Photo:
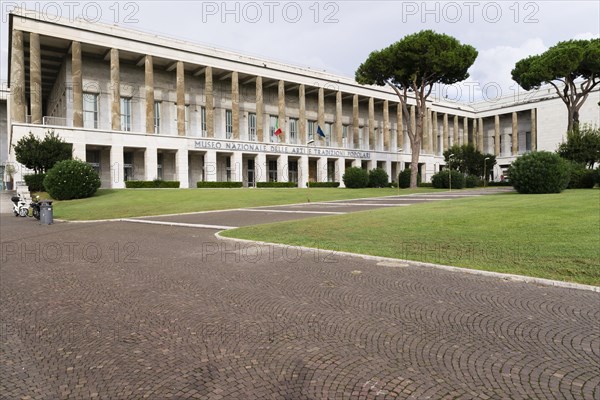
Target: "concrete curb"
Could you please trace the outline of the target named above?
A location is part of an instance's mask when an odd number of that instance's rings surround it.
[[[221,236],[221,230],[214,235],[220,240],[227,240],[239,242],[290,248],[307,251],[331,251],[341,255],[360,258],[372,261],[392,263],[401,263],[416,267],[425,267],[443,270],[458,273],[465,273],[475,275],[490,277],[506,281],[519,282],[554,287],[590,291],[600,293],[600,286],[594,286],[568,282],[558,281],[548,279],[509,274],[450,266],[446,265],[422,262],[370,255],[325,249],[297,246],[235,238]]]

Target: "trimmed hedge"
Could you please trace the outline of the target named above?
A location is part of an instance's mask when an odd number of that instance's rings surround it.
[[[101,184],[100,178],[95,170],[86,162],[79,160],[65,160],[57,163],[48,171],[43,182],[45,188],[52,198],[59,200],[66,200],[90,197],[97,191]]]
[[[180,181],[170,181],[154,180],[152,181],[125,181],[126,188],[180,188]]]
[[[432,188],[433,186],[434,185],[430,182],[419,182],[418,185],[418,187]]]
[[[364,188],[368,186],[369,182],[369,173],[364,169],[357,167],[351,167],[346,169],[342,178],[346,188]]]
[[[400,172],[399,177],[399,182],[400,188],[408,188],[410,187],[410,183],[411,169],[407,168]],[[417,187],[421,182],[421,176],[419,172],[417,175]]]
[[[294,188],[298,187],[298,183],[296,182],[257,182],[256,185],[257,188]]]
[[[387,187],[388,185],[389,176],[385,170],[381,168],[376,168],[369,171],[368,176],[368,187],[379,188]]]
[[[461,189],[465,187],[465,176],[458,171],[454,170],[450,170],[450,174],[448,168],[437,173],[432,176],[432,183],[434,188],[450,188],[450,182],[452,188]],[[451,183],[450,180],[450,175],[451,177]]]
[[[46,174],[40,173],[38,174],[30,174],[24,175],[24,179],[29,189],[29,191],[34,192],[41,192],[45,191],[44,185],[43,184]]]
[[[491,181],[487,183],[487,186],[500,187],[509,187],[513,185],[510,182],[506,181]]]
[[[340,183],[341,182],[311,182],[307,184],[312,188],[335,188],[339,187]]]
[[[569,163],[557,154],[545,151],[538,151],[524,154],[515,160],[511,165],[508,172],[509,179],[513,186],[519,193],[527,194],[560,193],[568,186],[569,182],[571,169]]]
[[[242,188],[243,186],[243,182],[197,182],[196,186],[198,187],[196,188]]]
[[[478,177],[474,175],[467,175],[465,178],[465,187],[468,188],[473,188],[481,186],[483,186],[483,180],[482,180]]]

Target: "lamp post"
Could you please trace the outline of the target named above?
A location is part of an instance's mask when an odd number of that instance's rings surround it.
[[[309,204],[311,202],[311,198],[310,181],[310,158],[309,160],[309,164],[307,174],[307,180],[308,194],[307,192],[308,197],[307,199]],[[314,139],[312,139],[307,142],[307,146],[314,144]]]
[[[454,156],[454,153],[453,153],[448,156],[448,162],[449,180],[449,189],[450,193],[452,189],[451,180],[451,168],[450,164],[451,160]]]
[[[403,148],[398,148],[397,151],[397,187],[398,195],[400,195],[400,185],[399,187],[400,181],[400,154],[403,150]]]
[[[483,178],[484,181],[483,184],[485,190],[487,178],[486,173],[486,162],[491,158],[489,157],[485,157],[484,160]]]

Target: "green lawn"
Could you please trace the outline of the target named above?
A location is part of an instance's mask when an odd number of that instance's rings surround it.
[[[600,189],[587,190],[569,190],[561,194],[539,195],[501,194],[483,197],[427,203],[405,207],[389,208],[350,214],[307,219],[297,221],[246,227],[224,232],[224,236],[304,246],[444,264],[462,267],[575,282],[600,286]]]
[[[192,189],[188,190],[178,189],[143,189],[99,190],[94,197],[86,199],[54,202],[54,217],[58,219],[77,220],[93,220],[180,213],[272,205],[300,203],[308,202],[309,197],[312,202],[321,201],[336,200],[394,195],[398,195],[398,190],[390,188],[380,189],[348,189],[326,188],[314,188],[310,189]],[[404,189],[400,190],[401,194],[429,192],[437,190],[429,188],[420,188],[415,190]],[[48,198],[47,194],[41,193],[41,198]]]

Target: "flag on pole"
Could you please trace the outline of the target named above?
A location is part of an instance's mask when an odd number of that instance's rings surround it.
[[[279,126],[279,121],[278,118],[276,123],[274,135],[277,136],[281,135],[283,132],[281,128]]]
[[[321,137],[325,138],[325,135],[323,131],[319,125],[317,127],[317,134]]]

